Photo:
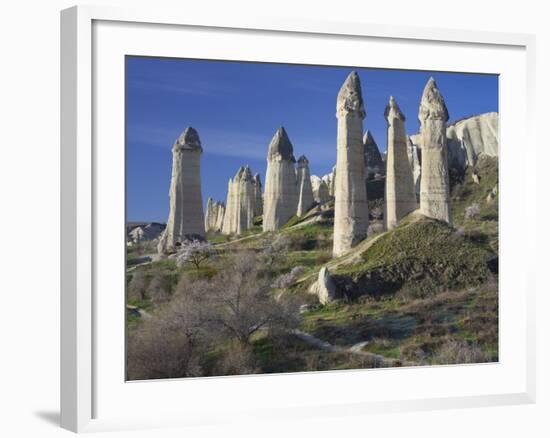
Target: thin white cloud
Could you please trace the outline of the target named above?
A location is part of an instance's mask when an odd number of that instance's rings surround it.
[[[163,92],[173,94],[204,96],[213,96],[221,94],[231,93],[231,90],[225,87],[221,87],[218,83],[213,83],[206,81],[193,81],[193,86],[191,87],[181,85],[168,82],[159,82],[140,80],[132,80],[128,82],[128,88],[145,91]]]
[[[219,129],[211,129],[201,130],[200,127],[196,127],[199,131],[200,138],[205,152],[211,155],[231,157],[240,157],[244,159],[266,159],[268,146],[271,140],[272,132],[264,134],[256,133],[244,133],[235,131]],[[336,154],[336,140],[311,138],[298,136],[293,138],[294,152],[296,158],[303,154],[307,156],[311,164],[327,165],[335,162]],[[130,125],[127,131],[129,143],[137,143],[153,147],[170,148],[181,132],[170,128],[141,125]]]

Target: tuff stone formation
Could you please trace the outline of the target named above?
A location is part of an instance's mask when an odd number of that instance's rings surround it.
[[[366,175],[367,179],[371,179],[378,175],[385,175],[385,164],[380,153],[378,146],[372,135],[368,129],[363,138],[364,152],[365,163],[366,169]]]
[[[413,175],[414,184],[415,188],[415,193],[418,201],[420,191],[420,180],[421,172],[420,155],[420,151],[419,147],[412,142],[410,137],[408,137],[407,142],[407,152],[409,160],[409,164]]]
[[[327,267],[323,267],[319,272],[318,276],[317,281],[310,286],[309,292],[316,295],[320,303],[324,305],[329,303],[333,301],[336,297],[336,285]]]
[[[447,149],[446,124],[449,118],[447,109],[443,98],[434,79],[430,78],[424,90],[419,109],[419,119],[421,126],[420,130],[422,150],[422,169],[420,195],[420,209],[422,214],[429,217],[451,223],[448,162]]]
[[[232,178],[230,178],[228,182],[227,196],[226,201],[226,207],[221,229],[222,234],[228,235],[232,233],[235,228],[234,222],[235,216],[235,211],[236,207],[235,202],[236,200],[234,187]]]
[[[334,197],[335,189],[334,191],[335,186],[336,170],[336,166],[334,166],[329,174],[323,175],[322,179],[325,183],[326,184],[329,191],[329,195],[330,197]]]
[[[393,229],[404,216],[416,209],[416,198],[413,174],[409,162],[409,158],[407,152],[407,136],[405,126],[405,118],[393,96],[391,96],[384,114],[388,124],[386,173],[385,196],[385,217],[386,227],[388,230]]]
[[[280,127],[276,132],[268,148],[266,179],[265,183],[263,215],[263,231],[272,231],[276,230],[286,223],[296,213],[298,201],[298,195],[296,173],[294,166],[295,160],[293,153],[293,147],[284,128]]]
[[[248,166],[244,167],[240,167],[233,180],[229,180],[228,188],[227,207],[224,217],[221,229],[223,234],[231,234],[233,233],[240,234],[252,227],[253,223],[256,197],[255,183],[250,170]]]
[[[498,113],[491,112],[460,120],[448,126],[446,134],[447,138],[449,159],[449,166],[464,170],[467,166],[474,167],[480,156],[487,156],[494,157],[498,156],[498,131],[499,127],[498,118]]]
[[[490,112],[470,117],[453,122],[447,128],[446,134],[447,140],[448,159],[449,167],[462,172],[468,167],[474,167],[480,156],[498,157],[498,151],[499,115],[495,112]],[[415,134],[410,136],[409,151],[413,167],[413,173],[420,175],[420,169],[421,147],[420,134]],[[414,150],[416,157],[412,154]],[[413,157],[416,162],[412,161]]]
[[[220,232],[223,222],[223,218],[225,211],[225,203],[216,201],[209,197],[207,202],[207,206],[205,216],[205,228],[206,232]]]
[[[296,215],[299,217],[303,216],[314,204],[314,200],[309,167],[309,162],[303,154],[297,161],[297,172],[298,194],[298,203]]]
[[[336,173],[334,189],[335,205],[333,256],[340,256],[366,237],[368,226],[368,210],[365,180],[365,168],[362,124],[365,114],[359,77],[356,72],[352,72],[347,78],[338,93],[336,109],[337,125],[337,156]]]
[[[259,173],[256,173],[253,179],[255,195],[255,205],[254,214],[255,216],[259,216],[263,214],[263,206],[262,189],[262,185],[260,175]]]
[[[176,251],[178,245],[186,239],[196,237],[204,237],[205,233],[201,188],[200,165],[200,157],[203,151],[197,131],[189,126],[175,142],[172,149],[172,174],[169,194],[170,200],[170,210],[166,228],[159,241],[158,251],[161,255]]]
[[[325,181],[321,178],[313,174],[310,178],[312,187],[314,201],[319,204],[323,204],[329,201],[330,199],[329,189]]]

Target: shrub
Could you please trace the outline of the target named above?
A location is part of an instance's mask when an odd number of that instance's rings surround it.
[[[463,340],[449,339],[441,345],[441,346],[437,351],[432,358],[432,363],[439,364],[454,364],[477,363],[491,362],[490,355],[481,350],[477,345],[469,343]]]
[[[465,220],[474,219],[479,219],[481,214],[481,212],[480,205],[477,203],[473,203],[465,209],[464,216]]]
[[[300,276],[305,272],[305,268],[302,266],[296,266],[288,273],[282,275],[278,277],[272,285],[272,287],[281,289],[285,289],[293,285]]]

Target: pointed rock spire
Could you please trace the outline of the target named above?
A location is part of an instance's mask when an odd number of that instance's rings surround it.
[[[420,122],[427,119],[448,121],[449,117],[448,111],[446,105],[442,96],[433,77],[430,77],[424,89],[419,109],[419,118]]]
[[[305,155],[302,155],[298,160],[297,171],[298,193],[298,197],[297,216],[301,217],[312,207],[314,202],[310,171],[309,170],[309,162]]]
[[[363,137],[364,154],[367,177],[367,179],[371,179],[378,175],[385,175],[385,164],[383,160],[378,146],[374,138],[371,133],[371,131],[367,130]]]
[[[355,113],[363,119],[366,115],[363,102],[360,79],[356,71],[352,71],[348,76],[341,87],[337,97],[337,114],[341,114],[344,115],[350,113]]]
[[[406,119],[404,115],[401,111],[394,97],[392,96],[391,95],[388,103],[385,109],[384,116],[387,120],[394,119],[398,119],[404,122]]]

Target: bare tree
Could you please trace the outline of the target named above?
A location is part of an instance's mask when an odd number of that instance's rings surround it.
[[[209,298],[211,305],[212,321],[218,324],[233,338],[244,344],[248,344],[253,334],[261,330],[275,331],[292,329],[297,325],[299,316],[298,305],[289,298],[275,300],[271,293],[269,280],[261,276],[261,270],[258,262],[253,253],[243,253],[234,257],[222,271],[209,284]]]
[[[193,264],[198,272],[200,268],[200,265],[214,253],[211,243],[204,241],[196,240],[188,241],[190,240],[184,241],[179,250],[177,256],[177,261],[179,265],[187,262]]]

